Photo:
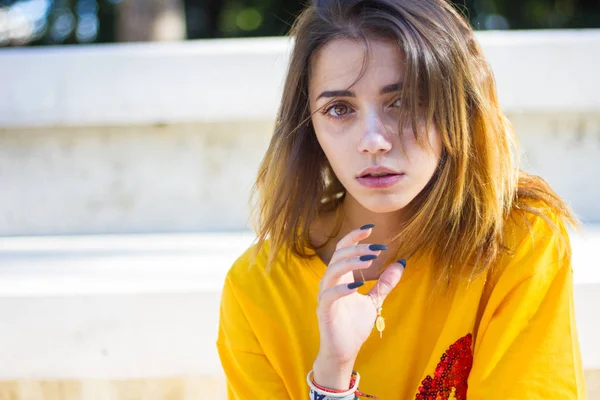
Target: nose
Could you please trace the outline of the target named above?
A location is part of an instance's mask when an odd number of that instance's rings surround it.
[[[375,111],[366,116],[362,134],[358,146],[361,153],[377,155],[386,153],[391,149],[392,145],[390,135],[386,130],[381,118]]]

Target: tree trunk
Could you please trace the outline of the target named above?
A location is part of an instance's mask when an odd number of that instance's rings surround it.
[[[117,28],[117,41],[122,42],[145,41],[165,41],[182,40],[186,38],[186,30],[184,4],[183,0],[124,0],[118,5]]]

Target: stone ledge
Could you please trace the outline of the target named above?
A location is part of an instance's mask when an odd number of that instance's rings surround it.
[[[0,297],[93,295],[147,293],[220,292],[225,273],[239,255],[253,243],[255,236],[251,231],[165,234],[55,236],[0,237],[0,259],[3,265],[0,271]],[[583,225],[580,232],[571,232],[573,253],[574,281],[576,285],[600,284],[600,271],[596,266],[600,264],[600,224]],[[198,268],[205,265],[211,268]]]
[[[289,56],[290,42],[289,38],[260,38],[256,39],[198,40],[175,43],[160,43],[72,46],[25,49],[5,49],[0,54],[0,84],[3,94],[0,98],[0,127],[130,125],[237,120],[274,120]],[[600,109],[600,98],[595,91],[600,82],[595,66],[600,65],[600,30],[584,30],[480,32],[476,34],[493,68],[497,81],[500,101],[505,112],[538,111],[587,111]]]

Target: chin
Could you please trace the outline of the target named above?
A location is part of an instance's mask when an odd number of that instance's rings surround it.
[[[391,213],[400,211],[406,207],[410,203],[412,199],[406,199],[402,196],[384,195],[372,195],[370,196],[362,196],[357,198],[358,202],[365,208],[370,211],[376,213]]]

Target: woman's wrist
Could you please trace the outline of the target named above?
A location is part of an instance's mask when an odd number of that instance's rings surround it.
[[[330,358],[318,355],[313,365],[313,376],[314,382],[321,386],[336,390],[347,390],[351,379],[354,365],[354,359],[350,361],[344,362],[335,361]]]

